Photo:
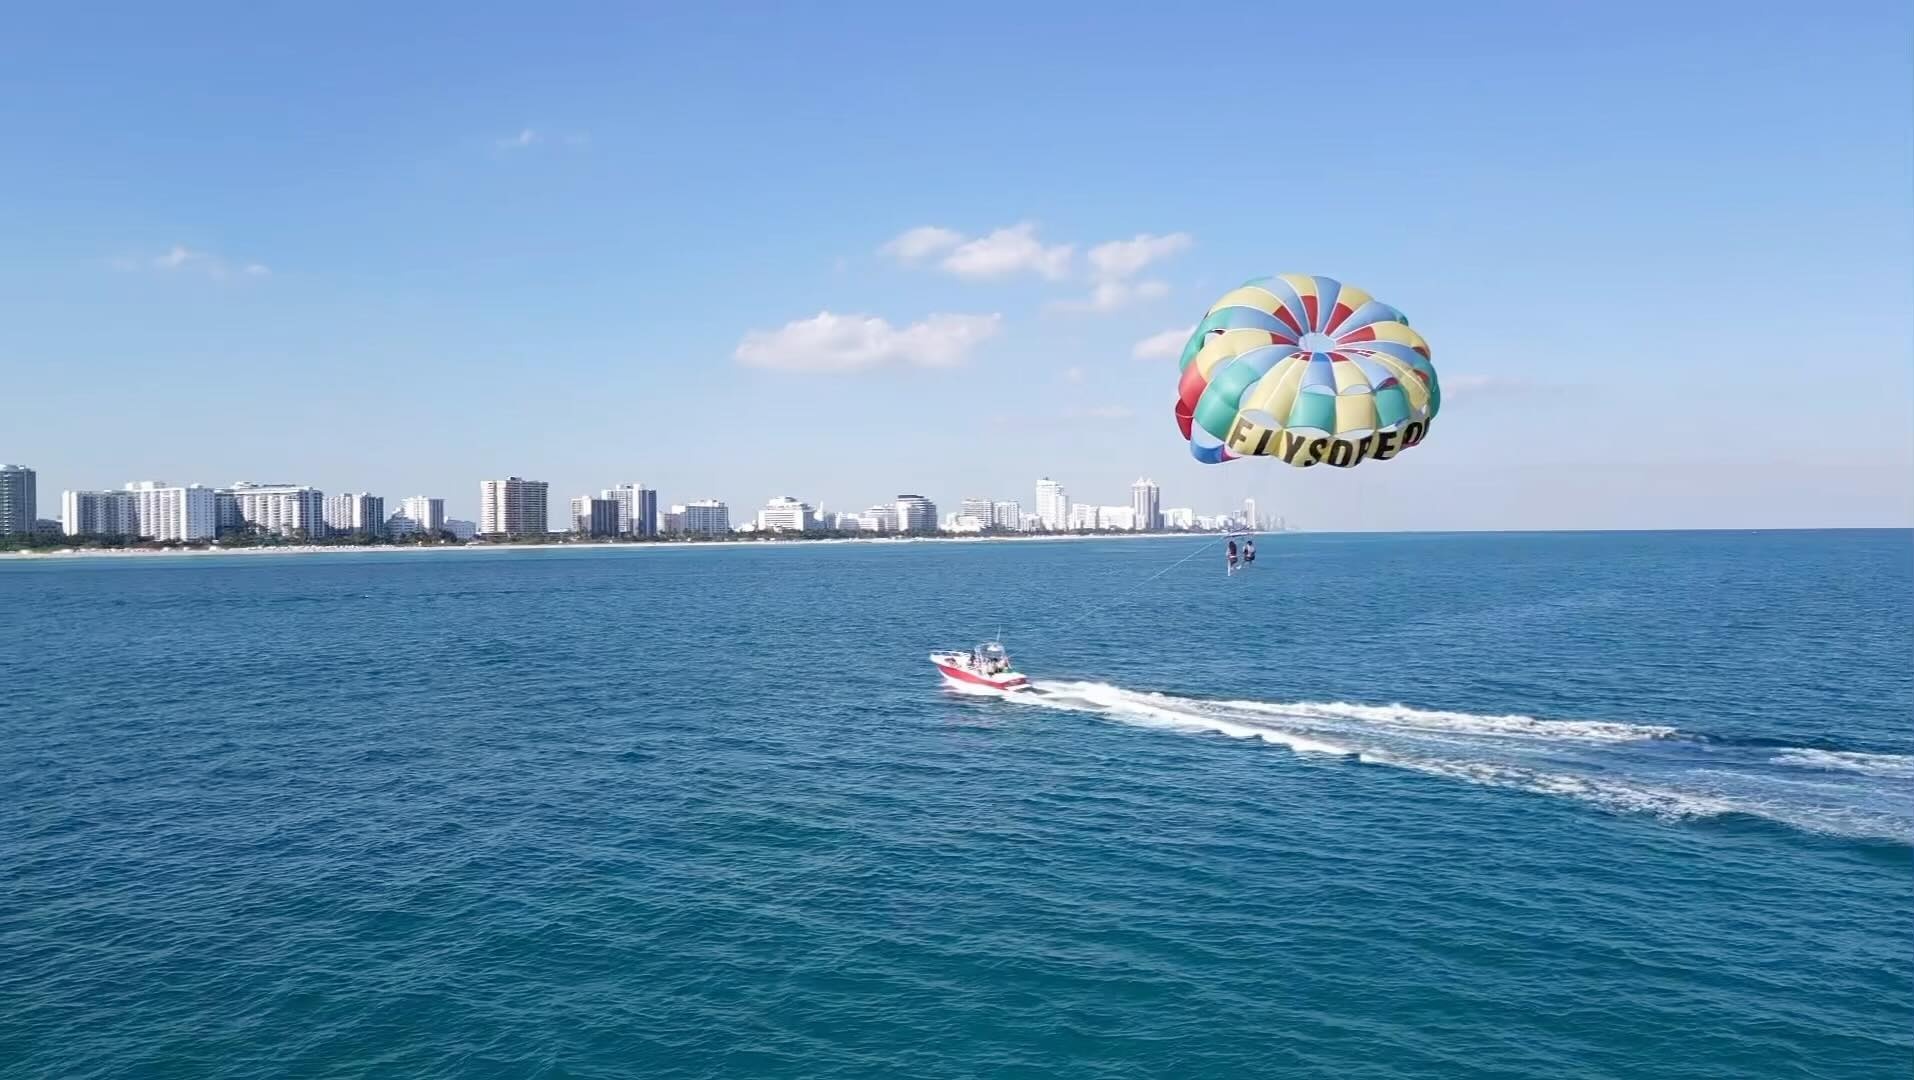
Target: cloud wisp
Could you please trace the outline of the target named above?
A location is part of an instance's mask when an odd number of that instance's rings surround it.
[[[977,346],[1000,332],[1001,315],[934,314],[900,327],[880,317],[866,314],[839,314],[825,310],[812,318],[793,321],[775,330],[755,330],[746,334],[733,352],[738,363],[750,368],[806,374],[849,374],[902,365],[924,368],[950,368],[962,365]]]
[[[494,150],[504,153],[527,151],[539,146],[548,144],[574,149],[589,147],[591,140],[589,134],[580,132],[555,135],[525,126],[513,134],[493,139]]]
[[[163,253],[152,256],[120,256],[109,260],[110,267],[125,272],[151,272],[165,274],[198,274],[217,280],[236,278],[263,278],[271,275],[271,268],[260,262],[238,262],[210,252],[175,244]]]
[[[1182,252],[1192,246],[1194,240],[1188,233],[1178,232],[1164,235],[1139,234],[1128,240],[1106,242],[1090,249],[1087,257],[1094,275],[1103,280],[1116,280],[1132,277],[1153,263]]]
[[[1192,246],[1194,239],[1186,232],[1167,234],[1139,233],[1129,239],[1105,242],[1088,249],[1087,261],[1094,284],[1088,296],[1053,303],[1052,310],[1068,312],[1112,312],[1166,296],[1171,288],[1162,280],[1132,280],[1153,264],[1178,254]]]
[[[1193,324],[1186,328],[1166,330],[1140,340],[1132,347],[1132,355],[1135,359],[1149,361],[1178,359],[1195,328]]]
[[[941,226],[925,225],[907,230],[881,246],[878,252],[907,265],[923,265],[936,256],[936,266],[950,275],[971,280],[988,280],[1031,274],[1050,280],[1062,280],[1071,273],[1075,250],[1071,244],[1049,245],[1040,240],[1035,223],[1023,222],[974,237]]]

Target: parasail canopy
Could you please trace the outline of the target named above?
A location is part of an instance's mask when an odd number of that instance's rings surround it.
[[[1428,344],[1400,312],[1358,288],[1324,276],[1286,274],[1252,280],[1220,298],[1194,330],[1181,355],[1176,419],[1196,459],[1212,464],[1241,457],[1272,457],[1299,468],[1324,463],[1341,468],[1392,457],[1423,440],[1440,405],[1440,391]]]

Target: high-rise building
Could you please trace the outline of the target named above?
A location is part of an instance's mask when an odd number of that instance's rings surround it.
[[[1189,508],[1172,508],[1164,511],[1165,524],[1167,528],[1187,531],[1195,527],[1196,519],[1193,509]]]
[[[504,480],[481,481],[480,533],[514,538],[545,535],[548,529],[549,495],[547,482],[510,477]]]
[[[970,516],[983,523],[984,527],[989,527],[993,520],[993,500],[987,498],[967,497],[962,500],[959,515]]]
[[[681,535],[685,532],[684,524],[686,509],[682,504],[676,504],[659,514],[659,529],[660,535],[672,536]]]
[[[65,491],[62,496],[63,529],[68,535],[135,538],[162,541],[191,541],[212,539],[217,529],[214,490],[195,485],[184,487],[166,485],[158,481],[131,482],[118,491]]]
[[[1019,503],[1014,501],[998,501],[993,503],[989,520],[992,527],[997,530],[1014,532],[1024,530],[1022,510]]]
[[[603,489],[597,497],[614,502],[616,518],[616,530],[621,535],[629,533],[632,513],[632,501],[630,489],[621,486]]]
[[[657,492],[637,483],[616,486],[603,492],[602,497],[613,499],[618,505],[620,533],[642,537],[657,536],[659,529]]]
[[[216,536],[226,536],[240,533],[246,530],[246,524],[240,513],[237,495],[230,489],[214,489]]]
[[[455,519],[447,519],[444,524],[444,531],[449,533],[456,539],[462,542],[472,540],[477,533],[477,523],[469,520]]]
[[[618,507],[618,529],[621,534],[644,537],[656,536],[658,528],[658,512],[656,491],[635,483],[614,486],[601,492],[601,497],[614,500]]]
[[[571,528],[573,532],[592,537],[611,537],[619,534],[619,509],[616,500],[588,495],[582,495],[571,500]]]
[[[1070,527],[1070,507],[1066,492],[1061,484],[1048,478],[1043,478],[1036,483],[1036,511],[1043,528],[1047,530],[1061,530]]]
[[[1131,487],[1133,528],[1140,531],[1159,531],[1163,526],[1160,502],[1160,490],[1154,482],[1146,478],[1139,478]]]
[[[444,499],[418,495],[403,499],[401,513],[414,523],[415,531],[433,535],[446,530],[446,522],[444,504]]]
[[[310,536],[324,535],[324,493],[317,488],[301,485],[238,482],[228,489],[215,493],[215,510],[216,526],[243,529],[249,528],[270,534],[289,535],[300,533]],[[230,513],[235,525],[227,526],[226,512],[217,505],[219,493],[231,496]]]
[[[802,532],[818,528],[818,523],[814,509],[808,504],[789,496],[780,496],[769,500],[764,508],[759,512],[756,524],[759,531],[779,531]]]
[[[330,534],[336,536],[356,535],[361,536],[382,535],[385,523],[384,498],[366,493],[348,493],[324,498],[324,521]]]
[[[937,509],[932,501],[920,495],[900,494],[895,499],[897,531],[906,533],[936,531],[938,523]]]
[[[863,531],[880,533],[897,531],[896,505],[892,504],[872,504],[860,517],[860,526]]]
[[[328,535],[337,536],[352,535],[357,531],[353,525],[356,498],[352,494],[326,495],[323,504],[323,518]]]
[[[1260,530],[1260,523],[1257,505],[1254,498],[1246,498],[1243,504],[1242,523],[1244,528],[1252,532]]]
[[[681,532],[693,535],[721,535],[731,531],[728,507],[723,501],[707,499],[685,504],[682,509],[683,519]]]
[[[1081,530],[1094,530],[1099,528],[1099,507],[1088,504],[1070,505],[1064,527],[1072,531]]]
[[[70,536],[129,537],[138,536],[134,501],[124,492],[67,490],[62,493],[61,519],[63,531]]]
[[[1133,506],[1102,506],[1097,509],[1097,528],[1105,530],[1137,531],[1140,527],[1138,518]]]
[[[37,516],[37,483],[35,470],[24,466],[7,464],[0,466],[0,536],[23,536],[32,534]]]
[[[402,509],[389,516],[384,524],[384,535],[397,539],[418,535],[422,530],[420,523]]]

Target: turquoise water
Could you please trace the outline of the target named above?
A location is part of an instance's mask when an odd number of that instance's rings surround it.
[[[1895,1077],[1914,1072],[1914,544],[1907,532],[1837,533],[1270,537],[1253,572],[1226,581],[1213,551],[1145,581],[1192,549],[1188,540],[0,562],[0,1073],[10,1076],[1467,1077]],[[923,655],[998,630],[1046,695],[1021,704],[940,691]]]

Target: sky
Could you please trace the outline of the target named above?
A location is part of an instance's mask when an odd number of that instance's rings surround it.
[[[37,468],[42,515],[55,516],[61,489],[252,480],[444,497],[453,517],[475,517],[480,479],[516,475],[550,481],[554,502],[628,481],[657,487],[666,503],[721,497],[740,519],[777,494],[850,510],[912,491],[951,507],[968,494],[1033,502],[1035,480],[1054,476],[1077,502],[1121,503],[1140,474],[1160,483],[1165,505],[1223,510],[1247,497],[1309,529],[1735,528],[1914,524],[1914,18],[1903,3],[1305,5],[1209,15],[1174,5],[495,5],[32,5],[9,13],[0,59],[0,459]],[[1429,439],[1408,454],[1348,470],[1194,461],[1172,420],[1179,340],[1221,294],[1248,278],[1288,271],[1351,281],[1403,311],[1431,343],[1445,398]]]

